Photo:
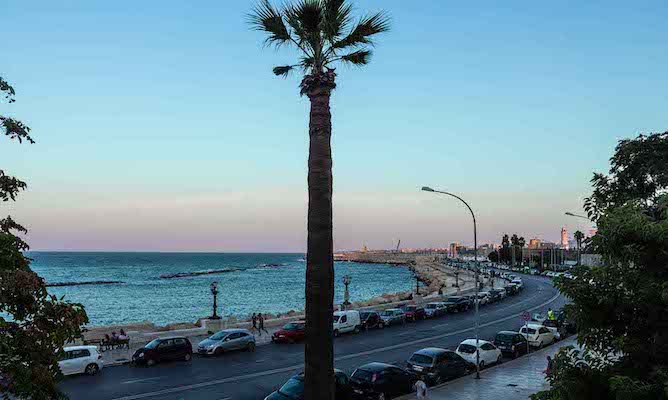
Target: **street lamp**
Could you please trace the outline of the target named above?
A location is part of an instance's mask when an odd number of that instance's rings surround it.
[[[210,288],[211,293],[213,297],[213,313],[211,317],[208,318],[212,320],[217,320],[221,318],[221,317],[217,315],[217,302],[218,288],[219,282],[215,281],[211,283]]]
[[[345,286],[343,309],[346,310],[350,304],[349,297],[349,283],[350,285],[352,279],[349,275],[345,275],[343,278],[343,283]]]
[[[582,215],[575,214],[571,212],[565,212],[565,215],[575,217],[582,218],[587,220],[591,220],[587,217]]]
[[[477,259],[477,229],[475,216],[473,211],[469,205],[460,197],[454,194],[447,192],[435,190],[425,186],[420,190],[428,192],[443,194],[453,197],[461,201],[467,207],[471,214],[473,219],[473,229],[475,256],[474,254],[475,274],[475,327],[476,349],[476,379],[480,379],[480,368],[479,345],[479,299],[478,295],[479,291],[478,279],[479,273],[479,269]]]

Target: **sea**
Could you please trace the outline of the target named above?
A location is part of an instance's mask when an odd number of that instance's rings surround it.
[[[49,287],[48,292],[69,301],[84,304],[91,326],[108,325],[147,321],[160,325],[179,322],[192,322],[212,314],[211,282],[218,281],[218,314],[224,316],[246,317],[256,312],[277,314],[304,309],[305,254],[232,253],[50,252],[30,252],[26,255],[32,259],[31,268],[49,283],[103,281],[121,281],[121,284]],[[364,300],[383,294],[411,290],[413,282],[411,272],[404,266],[342,262],[335,262],[335,303],[342,303],[344,294],[343,276],[350,275],[352,279],[349,288],[351,301]],[[185,276],[169,279],[163,276],[204,272],[223,270],[227,272],[208,275]]]

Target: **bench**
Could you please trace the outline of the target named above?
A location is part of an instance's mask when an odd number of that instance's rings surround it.
[[[107,341],[103,339],[98,339],[84,340],[84,345],[95,345],[99,346],[101,352],[116,349],[120,349],[125,348],[129,350],[130,348],[129,346],[130,340],[129,338],[125,339],[119,340],[121,339],[111,340]]]

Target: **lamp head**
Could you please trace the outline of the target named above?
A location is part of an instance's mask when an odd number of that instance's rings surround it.
[[[425,186],[424,186],[420,189],[423,191],[431,192],[435,192],[435,190],[429,187]]]
[[[570,216],[574,216],[574,214],[570,212],[565,212],[565,215]]]

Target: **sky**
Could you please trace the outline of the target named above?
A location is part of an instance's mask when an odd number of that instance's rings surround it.
[[[28,240],[34,250],[141,251],[305,251],[307,197],[308,99],[299,97],[299,77],[276,78],[271,67],[295,61],[295,51],[263,47],[263,34],[250,30],[245,17],[254,3],[243,0],[168,1],[7,0],[0,2],[0,74],[16,88],[16,103],[0,105],[0,114],[15,116],[30,126],[37,144],[25,146],[0,138],[0,168],[27,181],[30,188],[13,203],[0,203],[0,215],[10,214],[30,229]],[[479,243],[498,242],[503,232],[557,241],[561,228],[587,230],[587,221],[565,217],[564,211],[581,211],[593,171],[605,172],[618,139],[668,129],[668,50],[668,1],[461,2],[437,0],[357,0],[356,12],[386,10],[392,17],[392,31],[378,37],[371,64],[363,68],[340,66],[332,99],[335,249],[392,248],[400,238],[402,247],[444,247],[451,242],[472,243],[471,220],[465,207],[452,198],[419,191],[425,185],[459,194],[470,203],[478,219]]]

